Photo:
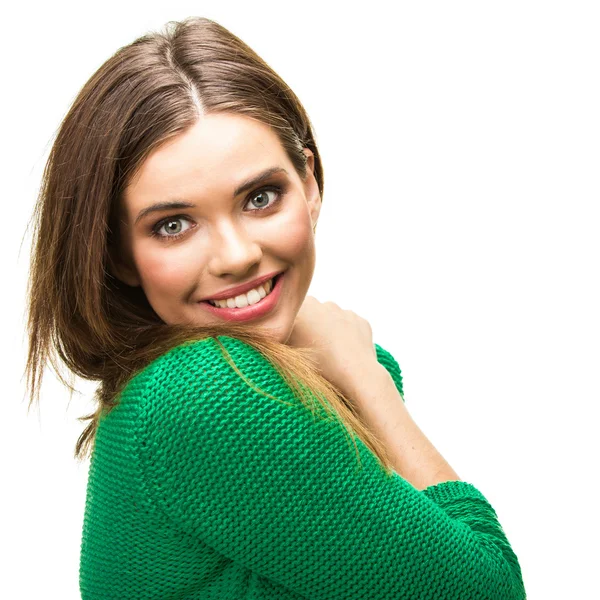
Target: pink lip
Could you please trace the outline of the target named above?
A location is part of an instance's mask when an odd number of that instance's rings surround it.
[[[278,278],[273,289],[269,294],[257,303],[243,308],[221,308],[211,305],[208,301],[204,300],[200,302],[208,311],[223,319],[231,321],[245,321],[255,319],[264,315],[274,309],[278,302],[281,292],[285,271]],[[252,289],[252,287],[244,286],[248,289]]]
[[[230,288],[212,296],[203,298],[201,301],[214,300],[221,300],[237,296],[253,289],[276,276],[280,272],[273,272],[244,284]]]

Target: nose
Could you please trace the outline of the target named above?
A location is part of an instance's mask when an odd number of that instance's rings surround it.
[[[211,255],[209,261],[209,271],[216,277],[222,277],[226,275],[242,276],[259,263],[262,257],[262,250],[260,245],[241,224],[228,221],[217,226],[212,240]]]

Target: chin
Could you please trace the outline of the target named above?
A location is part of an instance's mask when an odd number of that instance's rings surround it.
[[[289,338],[291,333],[292,327],[286,324],[275,321],[274,323],[265,322],[264,324],[257,324],[255,328],[259,329],[273,341],[285,344]]]

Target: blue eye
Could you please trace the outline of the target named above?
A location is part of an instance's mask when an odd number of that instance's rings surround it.
[[[260,190],[249,198],[248,202],[252,202],[257,198],[263,198],[262,203],[265,205],[258,206],[255,211],[265,210],[278,203],[281,198],[282,192],[281,187],[272,186],[271,187]],[[272,192],[274,195],[273,201],[269,204],[268,192]]]
[[[182,231],[180,226],[179,228],[175,227],[176,231],[172,228],[173,224],[183,221],[190,221],[186,217],[180,216],[173,216],[161,221],[154,227],[152,231],[152,235],[163,238],[175,239],[185,234],[186,229]],[[167,231],[175,235],[166,234],[162,234],[158,232],[165,227]]]

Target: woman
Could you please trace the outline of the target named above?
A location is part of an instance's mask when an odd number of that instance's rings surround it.
[[[433,598],[525,598],[519,563],[490,504],[474,485],[462,481],[414,423],[404,406],[401,371],[393,356],[373,342],[369,323],[351,311],[306,296],[315,265],[314,233],[323,200],[323,170],[308,116],[294,94],[263,60],[229,31],[209,19],[189,18],[120,48],[83,87],[61,126],[49,157],[37,210],[37,226],[30,284],[28,381],[32,400],[38,397],[42,368],[49,360],[58,373],[61,359],[73,374],[99,381],[97,410],[76,445],[76,457],[91,456],[81,550],[80,583],[82,598]]]

